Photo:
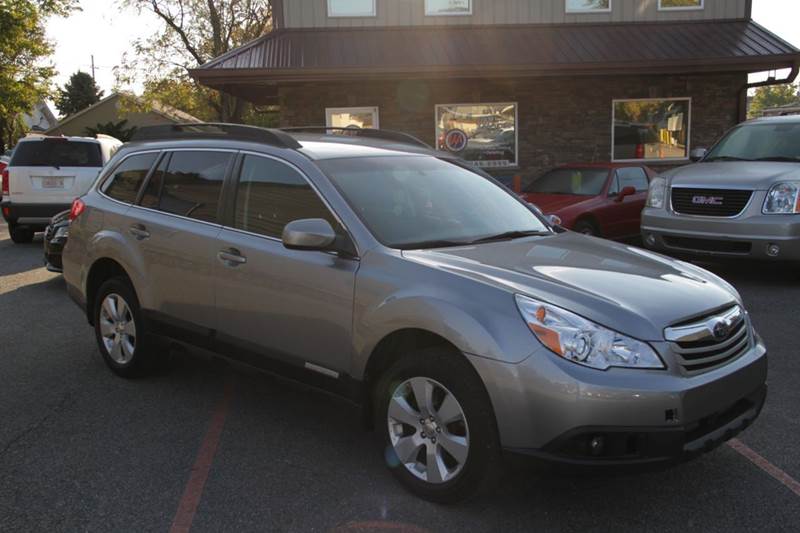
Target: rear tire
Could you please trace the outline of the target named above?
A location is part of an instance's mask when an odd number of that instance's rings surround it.
[[[11,239],[15,244],[28,244],[32,242],[34,237],[35,233],[32,228],[25,226],[20,226],[16,224],[9,224],[9,231]]]
[[[572,231],[586,235],[595,236],[600,237],[600,232],[597,226],[592,221],[588,220],[578,220],[575,224]]]
[[[493,486],[502,469],[499,440],[493,409],[482,382],[468,362],[461,356],[440,348],[431,348],[412,352],[403,356],[382,375],[374,391],[375,427],[387,465],[397,480],[408,490],[423,499],[439,503],[455,503],[471,498]],[[420,403],[415,399],[424,396]]]
[[[152,372],[155,367],[154,363],[157,352],[157,343],[147,334],[138,299],[129,281],[123,277],[114,277],[103,283],[98,291],[93,312],[95,330],[98,347],[105,362],[114,373],[123,378],[132,378],[144,376]]]

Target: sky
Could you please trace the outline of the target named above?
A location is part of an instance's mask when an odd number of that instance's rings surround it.
[[[119,64],[124,53],[135,39],[148,36],[161,28],[159,20],[153,15],[146,12],[139,14],[134,10],[121,8],[116,0],[81,0],[80,4],[83,10],[66,19],[54,18],[47,22],[47,34],[55,42],[55,54],[54,61],[58,74],[55,81],[61,87],[76,70],[91,71],[91,59],[94,54],[97,84],[108,94],[115,84],[113,68]],[[796,46],[800,47],[800,0],[753,0],[753,19]],[[140,93],[141,87],[135,85],[128,88]]]

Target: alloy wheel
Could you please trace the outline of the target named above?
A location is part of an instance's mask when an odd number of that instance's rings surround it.
[[[130,362],[134,356],[136,345],[136,327],[131,308],[121,296],[111,292],[103,300],[100,311],[99,323],[102,340],[108,354],[115,363],[126,364]]]
[[[449,390],[437,381],[423,377],[413,377],[400,384],[394,391],[388,405],[387,420],[390,440],[398,459],[411,474],[427,483],[440,484],[452,480],[460,473],[466,463],[469,452],[469,430],[464,412],[459,402]]]

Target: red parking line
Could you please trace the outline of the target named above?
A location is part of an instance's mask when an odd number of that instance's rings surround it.
[[[737,439],[733,439],[728,442],[728,446],[733,449],[788,488],[796,495],[800,497],[800,483],[778,467],[774,465],[762,456]]]
[[[233,391],[233,379],[229,377],[225,381],[223,396],[215,409],[207,432],[202,442],[191,471],[190,477],[186,485],[170,529],[170,533],[188,533],[192,525],[219,443],[230,405]]]

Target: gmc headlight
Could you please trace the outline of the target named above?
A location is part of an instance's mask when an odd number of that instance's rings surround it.
[[[646,203],[646,207],[656,208],[660,209],[665,207],[666,199],[666,179],[659,177],[655,177],[650,183]]]
[[[800,213],[800,182],[784,182],[776,184],[769,190],[762,211],[765,214],[795,214]]]
[[[614,367],[645,369],[661,369],[665,368],[660,358],[648,344],[603,327],[564,309],[521,295],[516,295],[516,303],[530,329],[542,344],[557,355],[575,363],[602,370]]]

